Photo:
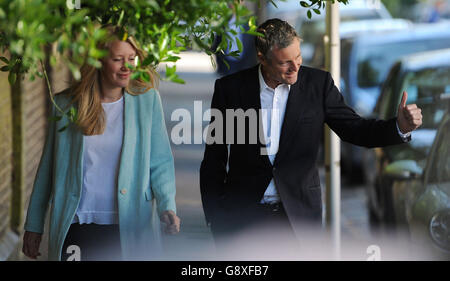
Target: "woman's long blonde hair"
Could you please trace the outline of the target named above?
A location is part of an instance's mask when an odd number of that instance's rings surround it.
[[[72,82],[71,89],[72,103],[78,102],[77,125],[84,135],[102,135],[106,127],[106,120],[104,111],[101,102],[101,70],[87,63],[80,68],[81,76],[81,80]],[[148,67],[147,72],[150,78],[150,82],[146,82],[140,78],[135,79],[131,79],[125,90],[132,95],[138,95],[147,92],[149,89],[158,87],[158,75],[153,67]],[[108,25],[103,27],[108,33],[106,42],[100,44],[99,49],[109,50],[109,44],[114,40],[119,40],[119,27]],[[128,36],[125,41],[131,44],[135,50],[139,61],[142,62],[145,58],[145,52],[139,46],[132,36]]]

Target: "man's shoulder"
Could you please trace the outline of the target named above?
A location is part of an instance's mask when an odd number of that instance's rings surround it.
[[[301,75],[305,75],[313,77],[323,77],[328,75],[328,72],[324,70],[308,66],[302,65],[299,72],[299,76]]]
[[[222,83],[235,83],[233,82],[240,81],[250,79],[257,78],[258,65],[255,65],[255,66],[236,72],[222,77],[216,80],[221,82]]]

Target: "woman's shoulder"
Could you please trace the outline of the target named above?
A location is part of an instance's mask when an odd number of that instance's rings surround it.
[[[159,95],[159,91],[155,88],[152,88],[148,89],[145,93],[141,94],[144,95],[144,96],[153,98],[158,95]]]
[[[128,93],[129,95],[130,96],[140,101],[146,100],[149,101],[153,101],[157,98],[159,97],[159,91],[155,88],[151,88],[146,91],[140,94],[136,94],[138,95]]]
[[[54,100],[59,107],[64,108],[70,105],[72,100],[71,89],[72,88],[67,88],[63,90],[54,94]]]

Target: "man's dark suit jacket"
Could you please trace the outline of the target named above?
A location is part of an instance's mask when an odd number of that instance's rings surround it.
[[[368,147],[383,146],[404,143],[397,131],[395,118],[387,121],[362,118],[346,105],[330,74],[324,71],[303,66],[299,70],[297,82],[291,86],[280,136],[279,149],[272,165],[267,155],[261,155],[262,143],[250,144],[247,139],[245,144],[231,144],[228,151],[227,144],[207,144],[200,170],[200,183],[202,200],[206,219],[213,226],[227,220],[232,224],[233,220],[246,219],[246,213],[260,201],[272,177],[291,224],[305,221],[321,222],[322,206],[320,183],[316,162],[325,123],[343,140],[353,144]],[[216,80],[211,107],[220,110],[225,117],[225,109],[261,109],[258,73],[258,66]],[[248,138],[248,129],[246,125],[246,133]]]

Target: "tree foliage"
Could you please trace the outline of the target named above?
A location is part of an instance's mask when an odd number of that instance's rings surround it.
[[[240,32],[256,35],[256,20],[251,11],[239,0],[0,0],[0,48],[3,53],[8,50],[9,58],[1,57],[0,70],[9,72],[8,80],[12,85],[20,74],[29,73],[31,78],[46,76],[45,67],[46,53],[45,46],[53,46],[49,56],[50,64],[55,66],[58,56],[67,65],[75,79],[80,79],[80,68],[85,62],[97,67],[101,67],[100,59],[106,54],[105,50],[98,49],[98,43],[105,39],[106,32],[100,27],[106,23],[122,27],[122,38],[132,35],[147,53],[147,57],[138,63],[134,71],[133,78],[140,76],[144,79],[148,78],[141,70],[146,67],[154,67],[163,62],[176,62],[179,58],[178,54],[183,50],[192,49],[201,50],[209,55],[231,49],[229,45],[236,41],[238,51],[226,55],[238,56],[242,49],[242,44],[236,36],[236,29],[231,25],[242,26],[249,25],[247,30],[240,28]],[[310,0],[308,1],[299,1],[299,5],[310,8],[308,16],[312,11],[319,13],[325,2],[335,0]],[[166,80],[183,83],[176,73],[176,66],[166,67]],[[249,0],[265,6],[269,1],[276,6],[275,0]],[[216,36],[222,38],[214,52],[211,47]],[[349,0],[336,0],[345,3]],[[232,16],[236,19],[230,23]]]

